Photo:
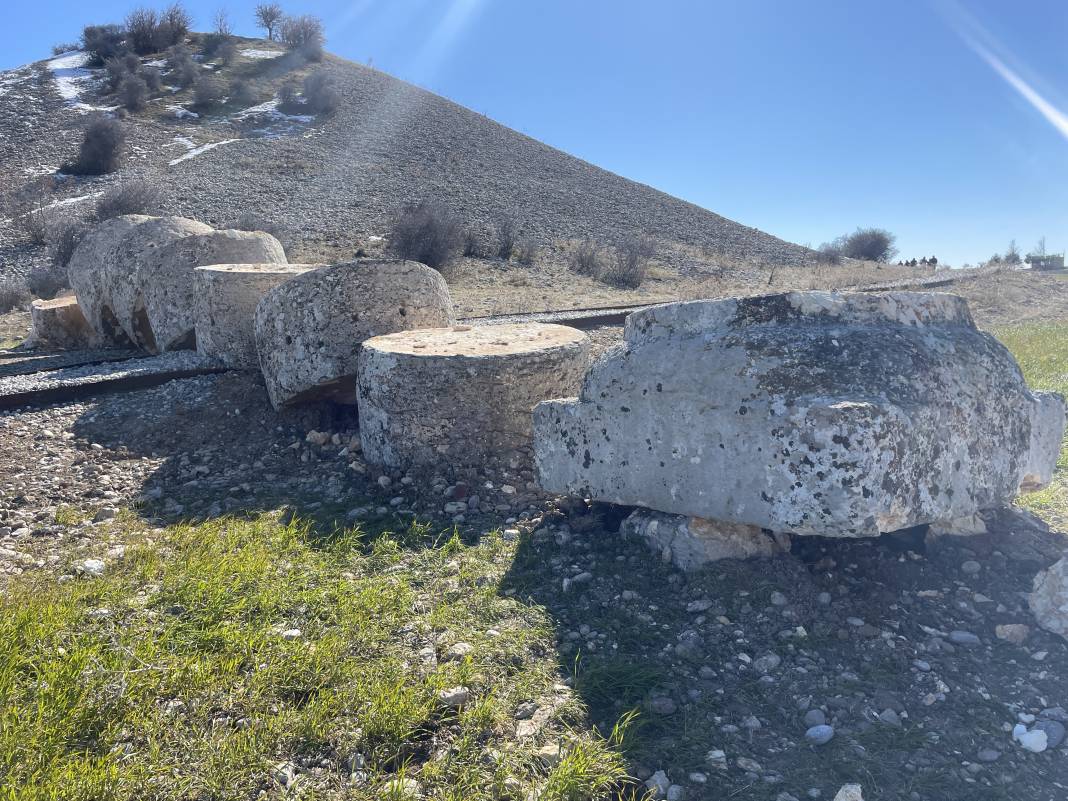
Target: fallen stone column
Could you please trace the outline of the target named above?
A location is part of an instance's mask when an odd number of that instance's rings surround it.
[[[531,460],[532,410],[539,401],[574,394],[588,365],[589,339],[583,332],[561,325],[527,323],[523,324],[414,330],[366,339],[359,358],[358,403],[363,456],[368,462],[392,467],[480,465],[492,457],[517,451],[529,466]]]
[[[535,409],[535,448],[540,480],[545,489],[700,518],[748,524],[778,532],[849,537],[872,536],[921,524],[960,520],[1009,503],[1023,485],[1030,490],[1049,480],[1064,428],[1064,400],[1059,396],[1029,391],[1011,354],[991,336],[976,329],[964,300],[952,295],[902,292],[881,294],[800,292],[753,298],[669,304],[634,313],[627,320],[624,345],[604,355],[587,373],[579,398],[544,402]]]
[[[285,252],[279,241],[268,233],[231,230],[209,230],[179,237],[144,254],[137,262],[136,289],[142,299],[148,329],[139,326],[137,343],[152,353],[194,347],[197,305],[194,280],[196,267],[217,264],[286,264]]]
[[[88,325],[103,342],[126,344],[130,340],[119,324],[113,309],[113,300],[110,293],[111,281],[106,276],[118,272],[116,266],[116,253],[124,237],[141,224],[155,218],[142,215],[126,215],[102,222],[87,231],[72,255],[68,265],[68,277]]]
[[[264,295],[279,284],[320,265],[280,264],[218,264],[195,268],[194,291],[197,307],[195,332],[198,352],[217,358],[228,367],[236,369],[259,369],[253,326],[256,307]]]
[[[257,351],[270,399],[276,410],[312,400],[331,400],[349,404],[356,402],[356,377],[359,345],[370,337],[402,330],[448,326],[454,322],[453,307],[446,283],[439,273],[417,262],[369,259],[318,269],[295,277],[270,290],[257,306],[254,322]]]
[[[99,339],[88,323],[76,297],[69,296],[48,300],[34,300],[31,305],[31,333],[28,341],[35,345],[43,344],[65,349],[76,349],[94,347],[98,344]]]

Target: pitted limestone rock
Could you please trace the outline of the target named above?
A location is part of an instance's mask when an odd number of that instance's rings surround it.
[[[459,326],[394,333],[365,340],[359,359],[358,403],[363,454],[367,462],[394,467],[449,465],[478,465],[495,454],[522,452],[530,465],[533,408],[539,401],[575,394],[588,364],[589,338],[580,331],[561,325],[529,323],[492,326]]]
[[[368,259],[319,269],[292,278],[269,291],[258,304],[254,321],[257,351],[271,402],[278,409],[311,400],[332,400],[352,404],[356,398],[355,378],[360,344],[370,337],[402,330],[448,326],[454,322],[453,305],[442,275],[424,265],[409,261]]]
[[[111,219],[98,224],[87,232],[72,255],[68,265],[69,280],[88,324],[102,342],[128,343],[128,338],[118,322],[110,293],[111,282],[106,276],[120,272],[116,263],[116,254],[123,239],[137,226],[154,218],[142,215],[127,215]]]
[[[156,274],[161,265],[161,254],[173,243],[184,238],[211,233],[212,227],[197,221],[179,217],[151,217],[131,228],[118,244],[111,261],[101,277],[104,284],[104,293],[119,324],[128,339],[136,345],[152,352],[159,351],[146,306],[146,288],[155,281],[168,279]]]
[[[1044,629],[1068,639],[1068,557],[1065,557],[1039,573],[1034,579],[1033,590],[1029,597],[1029,605],[1037,623]]]
[[[196,267],[215,264],[260,263],[286,264],[286,257],[282,245],[272,235],[262,232],[211,229],[178,238],[144,254],[138,262],[135,283],[140,294],[148,323],[147,335],[136,340],[142,347],[153,352],[160,352],[191,347],[195,342],[194,330],[196,325],[197,303],[194,280]],[[132,235],[137,236],[146,226]]]
[[[748,525],[669,514],[639,508],[624,520],[620,529],[622,534],[641,539],[664,560],[683,570],[697,569],[711,562],[727,559],[769,558],[790,550],[789,535],[767,533],[758,527]]]
[[[1031,489],[1049,480],[1064,427],[1064,400],[1058,396],[1030,392],[1012,356],[994,338],[975,329],[964,299],[945,294],[800,292],[745,299],[668,304],[630,315],[623,344],[605,354],[587,373],[579,398],[540,403],[535,412],[535,449],[541,483],[545,489],[680,514],[753,525],[776,531],[843,537],[873,536],[925,523],[956,520],[1008,503],[1022,486]]]
[[[322,265],[282,264],[218,264],[199,267],[195,269],[196,323],[196,339],[198,352],[218,359],[226,366],[237,369],[259,369],[253,325],[256,306],[267,292],[287,280]]]
[[[94,347],[99,344],[99,339],[86,320],[76,297],[69,296],[48,300],[34,300],[31,305],[31,332],[28,342],[34,345],[44,345],[67,349]]]

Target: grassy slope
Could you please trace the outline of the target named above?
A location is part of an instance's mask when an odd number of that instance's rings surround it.
[[[561,684],[549,612],[513,599],[500,583],[515,558],[517,543],[494,532],[473,544],[417,526],[403,533],[346,531],[322,537],[308,528],[266,516],[250,521],[226,519],[195,527],[148,530],[128,519],[115,525],[115,538],[126,546],[122,559],[111,558],[105,577],[59,583],[45,570],[14,578],[0,606],[0,799],[250,798],[261,790],[280,797],[284,792],[274,775],[280,762],[294,763],[305,798],[380,798],[401,777],[416,775],[428,799],[520,798],[540,786],[542,801],[605,797],[623,774],[621,730],[606,742],[590,725],[580,701]],[[999,331],[1035,388],[1067,391],[1068,325],[1039,324]],[[1063,531],[1068,519],[1068,449],[1052,487],[1020,501]],[[552,713],[535,739],[516,741],[513,715],[523,701],[535,701]],[[471,654],[459,661],[425,662],[419,651],[431,646],[439,657],[459,641],[473,645]],[[470,703],[457,712],[438,703],[438,692],[457,685],[471,689]],[[536,756],[537,749],[562,744],[562,761]],[[285,639],[282,631],[300,629],[299,639]]]

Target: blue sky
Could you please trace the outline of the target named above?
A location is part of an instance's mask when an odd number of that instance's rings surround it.
[[[956,265],[986,258],[1015,239],[1025,253],[1044,235],[1051,251],[1068,249],[1068,3],[1063,0],[713,0],[642,2],[611,0],[328,0],[321,2],[282,2],[290,13],[315,13],[325,20],[329,50],[412,81],[565,151],[786,239],[814,245],[859,226],[881,226],[897,233],[902,257],[935,255]],[[0,33],[0,69],[43,58],[55,41],[76,39],[82,24],[120,20],[134,2],[45,2],[9,4]],[[202,30],[219,7],[227,9],[238,33],[254,35],[251,1],[186,2]]]

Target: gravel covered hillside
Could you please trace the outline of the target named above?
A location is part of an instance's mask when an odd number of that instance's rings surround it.
[[[455,209],[470,227],[488,234],[501,214],[514,214],[524,235],[545,247],[589,236],[609,242],[622,233],[645,232],[670,251],[696,248],[714,258],[777,264],[804,264],[811,252],[601,169],[509,129],[477,113],[373,69],[328,55],[321,67],[333,77],[343,102],[334,117],[314,119],[281,115],[271,99],[285,81],[308,73],[310,66],[293,67],[264,40],[240,40],[240,57],[227,67],[205,61],[204,68],[227,80],[232,76],[253,81],[262,102],[253,107],[197,116],[188,114],[188,92],[171,91],[166,70],[164,96],[152,100],[147,111],[128,116],[129,156],[119,175],[63,180],[58,199],[82,198],[125,176],[159,177],[168,210],[221,225],[248,211],[298,231],[302,240],[329,248],[373,247],[400,205],[428,197],[439,197]],[[10,187],[52,172],[76,151],[81,129],[93,111],[107,106],[95,89],[101,73],[86,69],[78,52],[0,74],[0,178]],[[5,221],[0,226],[3,267],[17,267],[20,252],[10,246],[17,238]]]

